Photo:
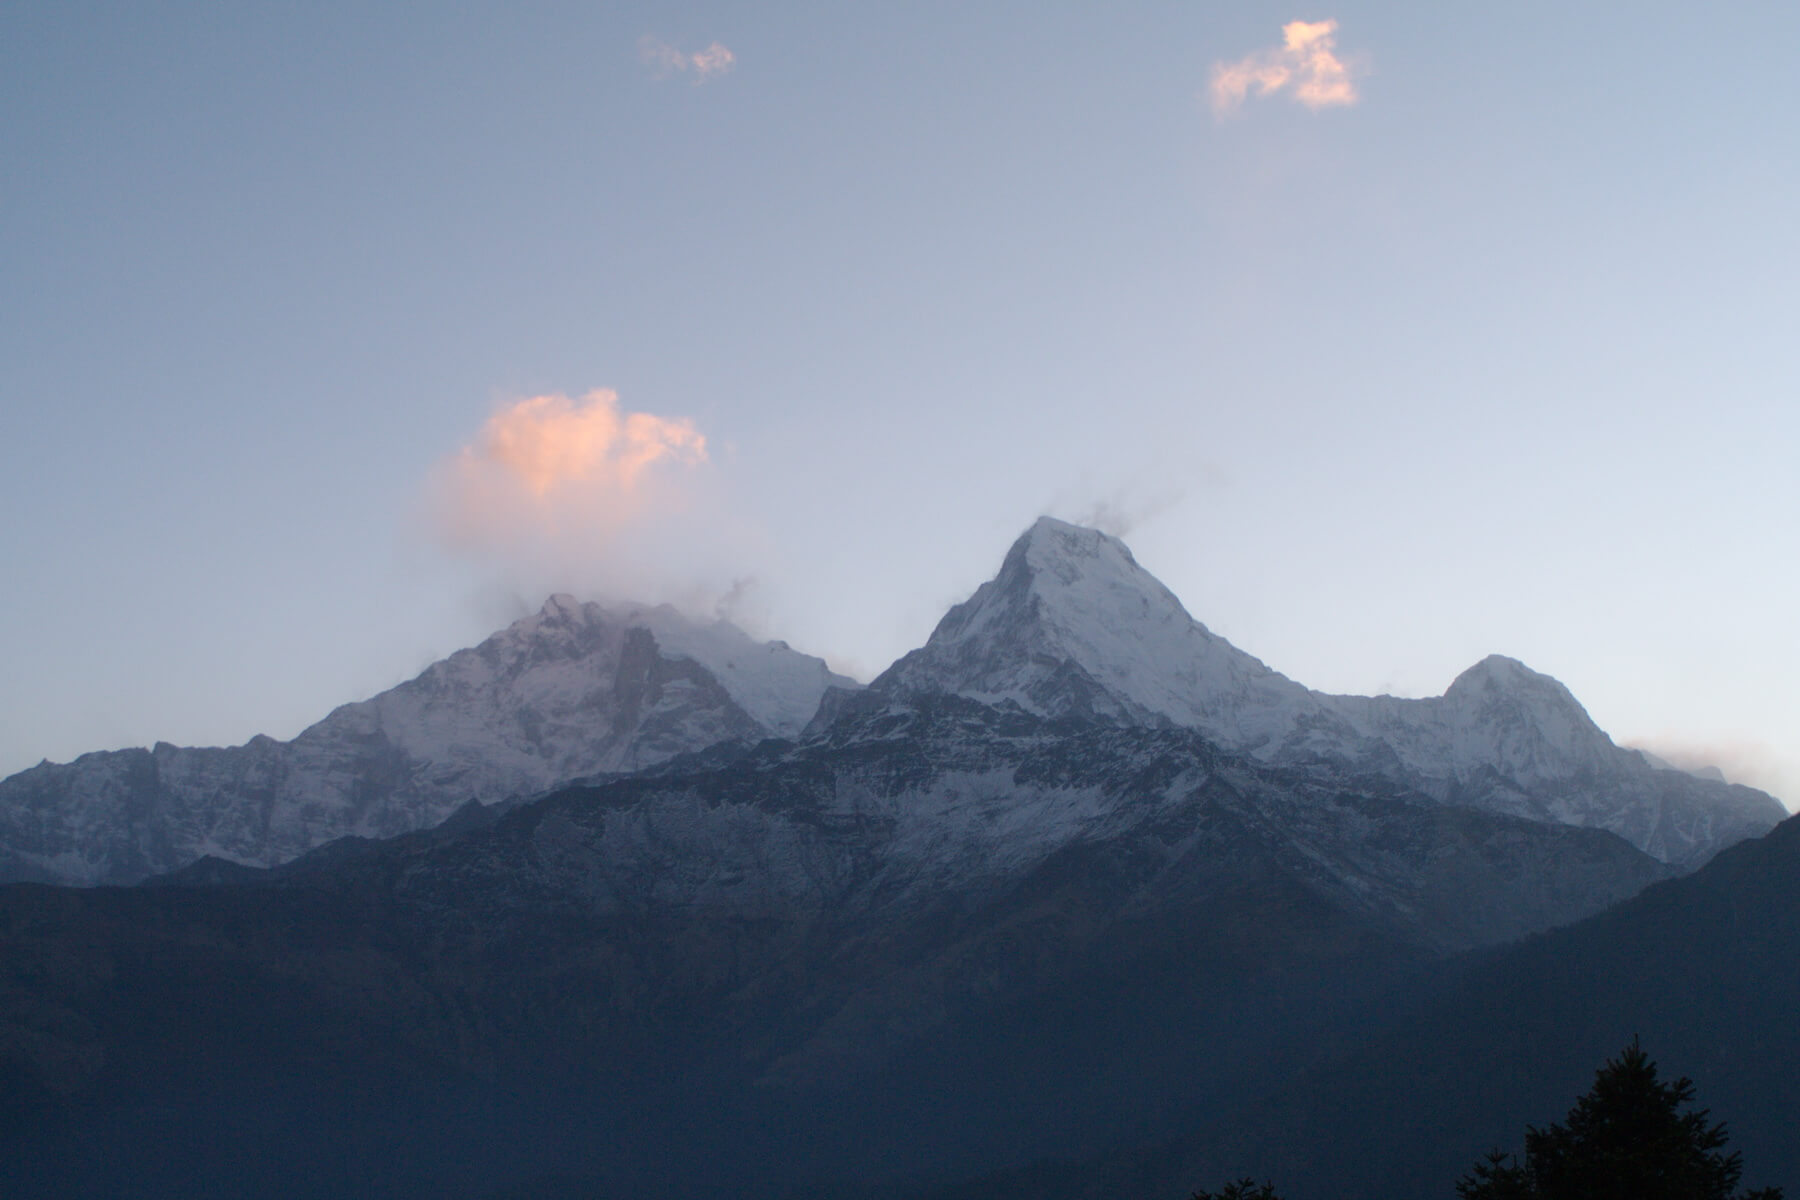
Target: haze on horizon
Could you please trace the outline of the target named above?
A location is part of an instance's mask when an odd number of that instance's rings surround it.
[[[0,451],[0,545],[11,583],[0,603],[0,773],[119,745],[289,737],[339,703],[387,688],[560,590],[670,602],[731,618],[867,678],[922,640],[1040,511],[1109,528],[1213,630],[1310,688],[1431,695],[1487,653],[1506,653],[1564,681],[1614,739],[1800,799],[1798,566],[1800,348],[1791,337],[1800,84],[1786,64],[1800,12],[1760,8],[1755,23],[1667,3],[1607,14],[1533,4],[1486,12],[1371,3],[1315,11],[1143,4],[1101,15],[1014,5],[869,11],[542,5],[429,18],[340,4],[255,13],[221,3],[89,11],[27,1],[0,12],[0,155],[15,167],[0,202],[0,390],[14,419]]]

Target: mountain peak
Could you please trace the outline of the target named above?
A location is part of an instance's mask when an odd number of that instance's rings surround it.
[[[1023,554],[1037,565],[1046,566],[1060,562],[1072,562],[1112,555],[1133,566],[1137,566],[1128,548],[1120,540],[1095,528],[1070,523],[1046,515],[1040,517],[1017,538],[1009,554]]]
[[[1544,682],[1555,683],[1554,679],[1533,670],[1517,659],[1498,654],[1490,654],[1461,673],[1451,685],[1449,692],[1478,688],[1485,689],[1540,685]]]
[[[1015,600],[1035,597],[1036,617],[1065,627],[1124,615],[1134,620],[1149,614],[1158,620],[1192,621],[1174,594],[1140,566],[1124,543],[1098,530],[1044,516],[1014,540],[995,579],[945,616],[934,636],[957,627],[956,617],[973,618],[989,609],[1000,595],[987,596],[988,590]],[[1106,611],[1124,606],[1126,614]]]
[[[567,621],[585,616],[583,602],[568,593],[555,593],[548,597],[537,615],[542,619]]]
[[[1268,739],[1292,714],[1263,719],[1304,697],[1306,691],[1216,636],[1191,617],[1171,591],[1139,565],[1121,541],[1098,530],[1042,516],[1012,544],[997,575],[945,615],[924,647],[902,658],[871,686],[879,692],[951,692],[989,703],[1009,701],[1044,716],[1092,715],[1132,722],[1212,727],[1214,717],[1255,727],[1232,730],[1250,743]]]
[[[1379,720],[1372,728],[1390,740],[1404,757],[1418,748],[1414,741],[1426,728],[1436,732],[1425,773],[1477,771],[1484,764],[1511,779],[1514,786],[1528,788],[1563,788],[1573,779],[1600,780],[1621,770],[1621,753],[1565,685],[1509,656],[1489,655],[1458,675],[1441,697],[1413,703],[1425,722],[1407,734]]]
[[[1502,703],[1527,704],[1534,708],[1559,710],[1579,719],[1580,724],[1593,725],[1587,713],[1567,687],[1554,677],[1537,672],[1518,660],[1494,653],[1484,658],[1458,675],[1444,694],[1444,700],[1454,705],[1468,707],[1484,707]]]
[[[581,600],[567,593],[555,593],[548,597],[538,611],[518,619],[494,636],[503,639],[542,642],[546,639],[572,647],[585,642],[599,620],[605,616],[598,606]]]
[[[523,618],[496,636],[497,642],[534,656],[584,661],[594,655],[614,653],[620,640],[632,629],[647,632],[660,656],[694,662],[715,678],[735,702],[770,734],[788,737],[798,733],[812,716],[825,689],[832,687],[859,689],[858,682],[830,671],[822,659],[792,649],[786,642],[759,642],[727,620],[695,618],[668,604],[626,603],[602,604],[559,593],[550,596],[536,615]]]

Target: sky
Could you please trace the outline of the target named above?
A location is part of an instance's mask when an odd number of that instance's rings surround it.
[[[1610,734],[1800,801],[1800,471],[1799,7],[1787,4],[906,4],[95,4],[12,0],[0,16],[0,774],[102,748],[290,737],[340,703],[375,694],[565,590],[593,598],[666,600],[790,642],[865,680],[926,638],[943,611],[994,573],[1010,541],[1043,512],[1116,531],[1207,626],[1301,683],[1327,691],[1432,696],[1483,655],[1504,652],[1564,681]]]

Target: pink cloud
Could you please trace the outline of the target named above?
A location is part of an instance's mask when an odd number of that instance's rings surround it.
[[[697,84],[731,70],[736,62],[735,54],[722,43],[715,41],[703,49],[692,53],[685,53],[660,39],[647,35],[638,42],[639,57],[658,77],[691,72]]]
[[[1349,66],[1336,54],[1335,37],[1338,24],[1334,19],[1316,22],[1294,21],[1284,25],[1282,47],[1255,52],[1235,62],[1214,64],[1209,90],[1212,107],[1220,119],[1232,114],[1251,96],[1263,97],[1285,93],[1309,109],[1354,105],[1359,99]]]
[[[458,544],[496,547],[511,542],[578,532],[584,541],[600,540],[678,499],[680,473],[708,462],[706,440],[690,419],[621,411],[616,392],[600,388],[575,399],[559,394],[534,396],[509,403],[489,418],[473,441],[440,467],[437,511],[446,533]]]

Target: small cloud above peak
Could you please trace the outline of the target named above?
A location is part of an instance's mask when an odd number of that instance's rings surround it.
[[[691,74],[695,84],[703,83],[715,76],[729,72],[735,66],[736,56],[728,47],[716,40],[701,50],[687,53],[653,35],[645,35],[638,43],[639,60],[649,67],[658,79],[678,74]]]
[[[1073,524],[1093,528],[1119,539],[1128,538],[1182,502],[1185,497],[1184,488],[1166,487],[1155,491],[1147,490],[1153,483],[1139,480],[1139,483],[1098,493],[1088,484],[1074,485],[1047,504],[1047,512]],[[1214,469],[1202,463],[1190,468],[1192,473],[1204,476]]]
[[[1295,20],[1283,26],[1283,44],[1278,48],[1256,51],[1236,61],[1214,63],[1209,89],[1210,101],[1216,116],[1222,119],[1235,113],[1250,95],[1261,97],[1286,94],[1309,109],[1348,106],[1359,101],[1350,65],[1336,55],[1336,19],[1313,22]]]

